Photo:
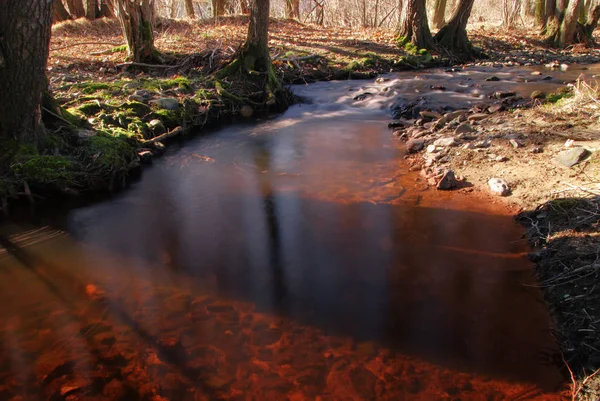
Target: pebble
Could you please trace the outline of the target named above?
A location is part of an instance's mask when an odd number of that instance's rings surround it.
[[[510,139],[509,141],[513,148],[519,148],[523,147],[523,144],[519,141],[515,139]]]
[[[502,179],[498,178],[491,178],[488,182],[488,184],[492,193],[499,196],[508,196],[510,193],[510,188],[508,184]]]
[[[408,154],[415,153],[420,151],[424,148],[425,144],[425,143],[423,139],[410,139],[406,144],[406,150]]]

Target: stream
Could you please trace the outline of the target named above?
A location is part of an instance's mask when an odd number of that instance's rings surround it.
[[[564,82],[600,72],[599,66],[574,66],[563,72],[540,67],[474,68],[456,71],[436,70],[390,74],[384,80],[327,82],[293,88],[308,102],[291,107],[286,113],[255,123],[233,125],[169,148],[129,189],[106,201],[76,208],[58,207],[32,221],[7,222],[0,229],[24,250],[0,248],[0,399],[237,400],[474,400],[557,399],[566,382],[558,349],[551,335],[551,322],[534,278],[522,229],[513,221],[510,211],[498,203],[460,191],[444,192],[426,188],[403,162],[404,146],[389,131],[390,107],[398,102],[419,101],[430,109],[447,110],[488,102],[491,92],[512,90],[526,97],[534,90],[553,92]]]

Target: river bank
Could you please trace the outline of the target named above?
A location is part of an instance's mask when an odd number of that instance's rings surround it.
[[[468,109],[460,109],[447,112],[428,109],[423,103],[399,110],[399,117],[418,117],[411,120],[400,119],[394,122],[394,134],[406,142],[407,160],[413,170],[421,172],[417,182],[435,189],[491,193],[499,203],[507,203],[517,208],[516,219],[527,229],[525,237],[533,248],[530,258],[536,265],[536,274],[554,323],[555,336],[561,347],[568,375],[573,380],[572,399],[593,400],[598,399],[600,384],[597,374],[600,361],[599,311],[597,307],[600,298],[598,252],[600,248],[600,142],[597,105],[599,93],[594,71],[582,70],[579,79],[564,90],[551,94],[533,91],[527,99],[512,91],[493,92],[484,103]],[[543,76],[551,71],[550,67],[532,71],[532,79]],[[548,103],[542,104],[539,99],[547,99]]]
[[[0,180],[1,207],[6,215],[10,199],[27,199],[32,204],[47,198],[116,191],[128,185],[129,178],[139,175],[142,165],[161,155],[170,140],[236,121],[247,121],[284,110],[293,101],[288,92],[278,104],[263,104],[261,98],[264,94],[243,80],[216,80],[213,74],[229,63],[244,37],[247,21],[246,17],[228,17],[217,21],[197,21],[163,20],[158,24],[156,44],[166,60],[162,66],[135,66],[125,62],[120,29],[115,20],[77,20],[54,25],[48,71],[50,93],[56,98],[44,104],[44,120],[51,133],[41,154],[29,148],[19,149],[15,164],[9,170],[9,175]],[[316,27],[295,22],[274,19],[271,23],[271,44],[276,73],[285,85],[326,80],[374,78],[377,74],[445,65],[451,62],[435,55],[413,49],[399,49],[392,30],[358,30]],[[594,49],[581,49],[577,52],[563,52],[545,49],[538,42],[520,40],[518,30],[511,39],[492,30],[472,29],[473,42],[489,54],[490,59],[476,64],[487,66],[590,62],[599,60]],[[324,28],[327,40],[322,40]]]

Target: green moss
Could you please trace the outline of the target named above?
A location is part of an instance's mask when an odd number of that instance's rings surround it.
[[[161,91],[176,88],[180,89],[187,92],[193,92],[193,86],[191,82],[188,78],[184,77],[174,77],[176,78],[162,79],[141,79],[137,81],[141,87],[147,90],[152,91]]]
[[[127,53],[128,49],[128,47],[126,44],[124,45],[114,47],[111,49],[112,53]]]
[[[32,155],[21,160],[11,165],[11,172],[19,179],[31,183],[51,184],[52,183],[68,183],[74,179],[74,170],[72,161],[66,157],[58,155]]]
[[[125,103],[119,107],[119,109],[124,110],[130,110],[134,115],[139,117],[143,117],[151,112],[151,108],[147,105],[143,103],[135,101]]]
[[[172,110],[160,109],[153,112],[156,117],[162,121],[165,126],[170,129],[174,128],[182,124],[182,117],[181,113],[183,109],[177,110]]]
[[[108,83],[102,82],[85,82],[83,83],[76,84],[72,87],[79,89],[83,93],[89,95],[94,94],[101,91],[107,91],[104,96],[108,96],[111,92],[119,91],[122,89],[122,85],[117,82]]]
[[[103,108],[101,104],[97,101],[90,101],[76,107],[70,108],[66,110],[73,114],[80,114],[86,116],[92,116],[100,112]]]
[[[561,88],[555,92],[550,94],[546,96],[546,99],[547,103],[551,103],[555,104],[559,103],[559,101],[573,97],[573,93],[571,89],[569,88]]]
[[[406,36],[402,36],[398,35],[395,38],[395,42],[397,46],[401,48],[405,48],[406,45],[410,43],[410,41]]]
[[[362,66],[359,62],[355,60],[347,64],[344,68],[345,71],[354,71],[359,70]]]
[[[121,136],[114,136],[106,132],[98,132],[95,136],[88,138],[83,145],[86,157],[91,159],[91,167],[107,171],[123,170],[128,166],[129,162],[135,155],[133,144],[125,138]]]

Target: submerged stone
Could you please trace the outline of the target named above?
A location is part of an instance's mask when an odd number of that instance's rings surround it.
[[[407,153],[415,153],[420,151],[424,148],[425,144],[424,140],[422,139],[410,139],[406,144],[406,149]]]

